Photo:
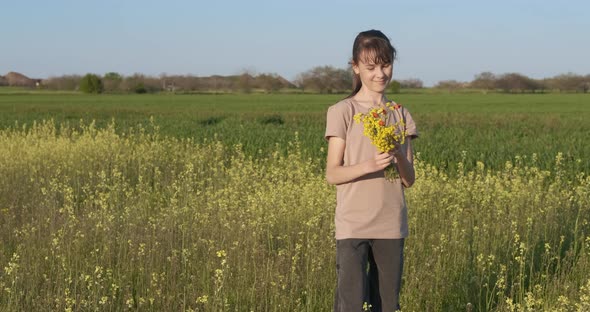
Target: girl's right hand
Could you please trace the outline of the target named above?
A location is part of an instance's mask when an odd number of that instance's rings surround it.
[[[366,162],[367,173],[371,173],[383,170],[392,163],[393,159],[392,155],[388,153],[377,153],[373,159]]]

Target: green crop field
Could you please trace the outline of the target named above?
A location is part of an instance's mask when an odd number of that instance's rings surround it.
[[[343,95],[233,95],[91,95],[24,92],[18,89],[0,90],[0,311],[331,311],[336,280],[333,223],[336,196],[334,187],[327,184],[323,172],[326,144],[323,139],[326,109]],[[410,93],[391,96],[411,111],[422,135],[416,142],[416,182],[407,192],[410,235],[406,242],[401,304],[405,311],[590,311],[590,144],[586,143],[590,127],[590,96],[582,94],[458,94]]]
[[[114,120],[118,132],[125,131],[140,124],[148,127],[151,116],[162,135],[177,137],[191,137],[199,141],[216,137],[228,145],[241,143],[246,154],[252,155],[273,150],[275,145],[292,141],[297,133],[305,154],[319,161],[324,158],[326,145],[323,139],[326,108],[345,96],[343,95],[137,95],[16,94],[4,94],[0,93],[0,128],[30,125],[35,121],[52,120],[58,125],[66,122],[75,127],[82,118],[86,124],[94,119],[100,128]],[[583,94],[529,94],[525,95],[485,94],[399,94],[391,97],[411,110],[422,136],[415,143],[415,148],[424,161],[448,172],[455,171],[457,162],[463,160],[467,168],[473,168],[477,161],[483,162],[488,168],[502,169],[506,161],[513,161],[516,156],[530,157],[536,153],[536,165],[544,169],[550,169],[558,152],[562,152],[572,172],[590,170],[590,144],[584,144],[590,129],[590,96]]]

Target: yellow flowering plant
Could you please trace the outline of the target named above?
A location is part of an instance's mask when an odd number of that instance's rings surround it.
[[[355,122],[363,124],[364,129],[363,133],[370,139],[373,145],[375,145],[379,152],[389,152],[395,149],[397,143],[400,145],[404,144],[406,135],[405,126],[400,110],[401,105],[390,101],[379,107],[374,108],[365,113],[359,113],[354,115]],[[388,166],[385,171],[385,175],[388,180],[392,181],[398,177],[397,170],[392,166]],[[397,122],[393,119],[393,114],[398,114]]]

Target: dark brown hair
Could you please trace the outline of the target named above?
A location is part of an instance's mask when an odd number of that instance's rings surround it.
[[[351,64],[354,65],[359,63],[362,56],[365,63],[386,64],[392,64],[396,57],[397,51],[392,45],[389,39],[379,30],[367,30],[359,33],[355,39],[353,46]],[[358,74],[353,72],[353,79],[352,92],[347,98],[354,97],[362,87],[362,83]]]

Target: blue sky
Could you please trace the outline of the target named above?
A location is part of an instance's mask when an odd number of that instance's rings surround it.
[[[394,78],[420,78],[428,85],[447,79],[470,81],[475,74],[486,71],[497,73],[518,72],[538,79],[568,72],[590,74],[590,41],[587,36],[590,25],[590,1],[504,1],[423,1],[419,0],[395,1],[277,1],[137,1],[133,0],[73,1],[2,1],[0,13],[3,29],[0,39],[0,74],[17,71],[31,77],[40,78],[66,74],[104,73],[114,71],[127,75],[137,72],[156,76],[161,74],[224,75],[238,74],[246,70],[256,73],[278,73],[291,81],[300,73],[320,64],[345,68],[350,57],[352,42],[358,32],[369,29],[379,29],[389,36],[400,55],[394,67]]]

